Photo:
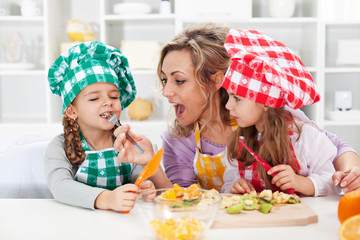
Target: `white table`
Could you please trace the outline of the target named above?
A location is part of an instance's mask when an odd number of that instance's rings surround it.
[[[120,214],[115,212],[99,210],[94,211],[66,205],[59,203],[54,200],[46,199],[0,199],[0,240],[23,239],[42,239],[46,240],[57,239],[67,240],[74,239],[116,239],[120,240],[129,239],[153,239],[150,233],[146,228],[137,209],[135,209],[128,214]],[[303,201],[315,211],[318,215],[318,223],[312,224],[305,226],[283,227],[249,228],[215,229],[210,229],[204,236],[203,240],[247,239],[245,240],[258,239],[264,240],[273,239],[301,240],[306,239],[327,239],[325,240],[339,239],[337,234],[340,226],[337,216],[337,210],[338,202],[341,196],[314,197],[303,198]]]

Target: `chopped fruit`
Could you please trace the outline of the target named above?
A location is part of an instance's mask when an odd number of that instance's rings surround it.
[[[360,239],[360,214],[355,215],[345,220],[342,224],[339,230],[339,236],[341,240],[356,240]]]
[[[187,188],[184,193],[184,199],[190,199],[197,198],[201,195],[201,191],[198,190],[200,189],[199,186],[197,184],[193,184]]]
[[[261,212],[265,214],[269,213],[272,207],[272,204],[264,203],[265,204],[261,204],[258,210]]]
[[[172,201],[177,199],[176,194],[174,189],[171,189],[166,191],[162,193],[161,194],[160,196],[162,196],[160,197],[166,200],[170,200]]]
[[[173,188],[175,189],[176,196],[178,197],[182,197],[184,194],[184,189],[180,186],[178,184],[174,184]]]
[[[244,204],[244,209],[247,210],[253,210],[257,208],[258,204],[257,205],[257,200],[253,197],[250,195],[245,195],[241,197],[241,199]]]
[[[234,205],[227,208],[226,209],[227,212],[231,214],[235,214],[240,213],[243,208],[244,208],[244,204],[243,203],[239,203],[239,204]]]
[[[190,240],[198,238],[202,233],[205,229],[205,224],[202,222],[188,216],[185,216],[177,219],[175,218],[166,219],[163,222],[157,219],[150,221],[150,225],[160,239],[166,239],[170,240],[185,239]]]

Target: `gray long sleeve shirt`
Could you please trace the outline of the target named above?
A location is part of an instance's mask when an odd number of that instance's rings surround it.
[[[95,201],[99,194],[106,189],[89,186],[83,183],[74,180],[74,177],[79,167],[72,165],[66,156],[64,142],[63,134],[60,134],[53,139],[49,144],[45,154],[45,169],[48,186],[55,199],[59,202],[75,206],[92,209],[94,210]],[[141,166],[137,166],[131,176],[130,180],[133,184],[143,168]]]

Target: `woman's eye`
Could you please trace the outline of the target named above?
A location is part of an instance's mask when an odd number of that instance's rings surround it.
[[[186,80],[176,80],[176,83],[179,85],[183,84],[185,81]]]
[[[164,85],[167,83],[167,79],[166,78],[162,78],[161,81]]]

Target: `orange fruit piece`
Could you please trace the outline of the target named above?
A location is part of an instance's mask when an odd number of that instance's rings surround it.
[[[174,184],[173,189],[174,187],[175,192],[177,197],[182,197],[184,194],[184,188],[183,188],[177,184]]]
[[[352,191],[345,194],[340,200],[338,206],[338,217],[341,223],[342,223],[347,219],[352,216],[359,214],[360,214],[360,190],[355,190],[357,191]]]
[[[356,240],[360,239],[360,214],[359,214],[349,218],[343,222],[339,230],[339,236],[341,240]]]
[[[199,191],[200,187],[196,184],[194,184],[190,185],[185,191],[184,196],[185,199],[190,199],[199,197],[201,193],[201,191]]]
[[[164,192],[160,194],[161,198],[168,200],[175,200],[177,199],[175,190],[173,189],[169,189],[171,190],[167,190]]]

